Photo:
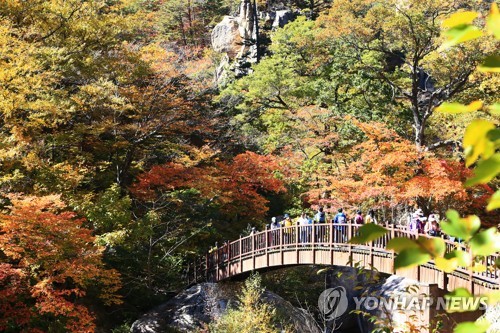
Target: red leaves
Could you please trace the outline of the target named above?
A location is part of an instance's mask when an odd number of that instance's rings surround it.
[[[120,286],[118,274],[113,270],[106,269],[102,263],[101,250],[92,244],[94,240],[90,230],[83,227],[84,220],[76,218],[75,213],[65,210],[65,204],[56,196],[32,197],[10,196],[12,204],[9,214],[0,214],[0,248],[9,263],[1,265],[0,276],[0,308],[4,314],[0,322],[0,330],[8,324],[13,323],[22,330],[31,331],[37,327],[30,327],[32,322],[40,323],[44,314],[49,314],[65,324],[68,332],[90,332],[94,330],[93,317],[86,307],[75,302],[85,296],[87,288],[97,285],[102,287],[101,295],[107,303],[120,303],[119,299],[114,295]]]
[[[139,182],[133,186],[132,191],[138,196],[145,200],[153,200],[162,192],[180,189],[194,188],[199,191],[201,196],[207,199],[213,199],[220,205],[221,211],[227,214],[239,213],[241,216],[260,217],[267,211],[267,200],[262,196],[262,192],[283,192],[285,189],[282,181],[275,177],[274,173],[279,170],[279,166],[275,159],[269,156],[264,156],[249,152],[235,156],[232,162],[217,162],[211,165],[186,167],[179,164],[171,163],[154,167],[147,173],[139,177]]]

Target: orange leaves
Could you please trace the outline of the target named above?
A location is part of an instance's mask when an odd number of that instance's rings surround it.
[[[419,152],[413,143],[400,137],[396,132],[386,128],[383,124],[374,122],[364,123],[356,120],[352,120],[355,125],[363,131],[368,139],[354,147],[351,151],[345,168],[340,168],[331,174],[327,174],[323,177],[326,185],[321,189],[329,191],[341,204],[357,206],[364,202],[371,202],[371,205],[380,206],[393,206],[403,203],[414,203],[419,200],[431,200],[436,203],[446,200],[466,201],[469,195],[461,185],[468,172],[462,163],[441,159],[429,152]]]
[[[22,326],[28,323],[30,316],[30,311],[28,305],[18,298],[18,295],[26,293],[26,274],[20,269],[15,268],[11,265],[6,263],[0,263],[0,312],[3,316],[0,316],[0,331],[4,331],[11,324]]]
[[[11,203],[8,213],[0,214],[0,250],[9,264],[2,265],[4,269],[0,275],[0,286],[5,285],[6,289],[0,287],[0,307],[11,309],[0,323],[0,327],[9,323],[15,323],[19,328],[33,329],[27,325],[35,318],[43,322],[42,314],[49,314],[64,323],[68,332],[89,332],[94,330],[93,317],[85,307],[74,302],[86,296],[86,288],[100,286],[104,300],[108,303],[117,303],[121,302],[114,295],[120,286],[119,275],[113,270],[109,270],[104,267],[101,250],[93,245],[94,238],[90,230],[83,227],[84,220],[77,218],[75,213],[66,210],[65,205],[58,196],[32,197],[15,196],[9,196]],[[28,309],[21,306],[12,306],[17,303],[35,305]]]
[[[285,192],[283,182],[275,177],[274,173],[279,170],[279,165],[274,158],[249,152],[235,156],[232,162],[216,162],[210,165],[186,167],[182,165],[173,163],[153,167],[150,171],[139,177],[139,182],[133,186],[132,190],[136,195],[145,200],[153,200],[164,192],[192,188],[197,190],[203,198],[217,202],[220,206],[221,211],[229,215],[236,214],[249,217],[261,217],[267,210],[267,200],[261,195],[265,192]]]

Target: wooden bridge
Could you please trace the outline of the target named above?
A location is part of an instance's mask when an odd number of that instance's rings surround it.
[[[437,284],[440,290],[452,290],[459,287],[467,288],[475,295],[479,295],[485,292],[500,288],[500,270],[494,266],[499,254],[483,258],[481,263],[487,268],[484,272],[472,272],[464,268],[459,268],[451,273],[446,273],[437,268],[432,261],[414,268],[396,270],[394,266],[394,260],[397,254],[386,248],[387,242],[396,237],[405,237],[409,239],[415,239],[419,236],[427,236],[409,231],[405,229],[389,226],[390,232],[377,240],[364,245],[351,244],[347,242],[355,234],[360,225],[352,224],[327,224],[323,223],[303,226],[282,227],[274,230],[267,229],[225,244],[212,250],[188,268],[191,283],[205,281],[216,282],[253,271],[289,266],[304,265],[353,266],[357,263],[366,268],[393,275],[410,278],[425,284]],[[447,253],[457,249],[468,251],[463,244],[445,239]]]

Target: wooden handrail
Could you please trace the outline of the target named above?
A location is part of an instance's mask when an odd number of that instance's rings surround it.
[[[393,225],[389,225],[389,232],[378,240],[362,245],[348,243],[349,239],[353,236],[361,225],[352,223],[337,224],[327,223],[314,223],[310,225],[282,227],[273,230],[269,229],[246,236],[225,244],[213,251],[209,252],[197,262],[203,263],[198,265],[194,263],[189,271],[193,276],[189,283],[197,282],[202,279],[217,281],[242,273],[231,271],[230,266],[238,262],[241,268],[242,260],[251,258],[252,270],[256,268],[255,261],[257,257],[266,256],[266,265],[269,265],[269,253],[280,252],[280,265],[284,265],[284,252],[294,251],[297,257],[295,262],[299,262],[299,251],[312,251],[313,264],[317,249],[329,251],[330,255],[334,257],[334,252],[348,252],[350,259],[354,251],[366,251],[370,257],[370,264],[374,263],[374,256],[383,256],[392,258],[393,265],[395,256],[394,251],[386,249],[388,242],[395,237],[405,237],[413,240],[419,237],[432,237],[425,234],[421,234]],[[465,267],[461,267],[456,270],[456,275],[467,276],[473,289],[475,279],[484,282],[500,290],[500,271],[496,268],[495,263],[499,257],[499,253],[485,257],[482,264],[486,266],[486,271],[470,273]],[[464,244],[445,239],[446,253],[458,248],[468,252],[468,250]],[[447,274],[443,272],[443,276],[453,275],[454,273]],[[220,277],[221,269],[225,272]],[[433,265],[432,261],[427,265]],[[392,273],[396,273],[393,267]],[[331,263],[335,262],[332,257]]]

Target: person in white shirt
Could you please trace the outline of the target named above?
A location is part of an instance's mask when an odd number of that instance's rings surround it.
[[[307,218],[307,214],[303,211],[301,215],[297,220],[297,224],[300,230],[299,232],[300,236],[300,241],[301,243],[305,243],[309,242],[308,230],[307,226],[309,223],[309,219]]]

